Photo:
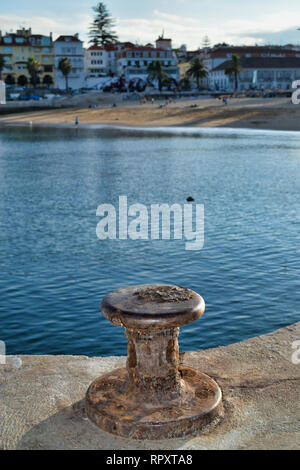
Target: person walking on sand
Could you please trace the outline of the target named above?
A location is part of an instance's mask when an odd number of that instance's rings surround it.
[[[75,127],[78,128],[79,124],[79,119],[76,115],[75,120]]]

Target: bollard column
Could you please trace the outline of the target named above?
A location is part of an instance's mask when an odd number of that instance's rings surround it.
[[[222,395],[218,384],[204,373],[186,366],[180,365],[178,341],[179,327],[197,320],[204,313],[205,303],[201,296],[188,288],[166,285],[142,285],[115,290],[103,299],[101,306],[102,314],[115,325],[124,327],[128,343],[128,354],[126,368],[117,369],[96,379],[90,386],[86,395],[86,409],[88,417],[103,430],[121,436],[136,439],[162,439],[180,437],[199,431],[217,417],[222,408]]]

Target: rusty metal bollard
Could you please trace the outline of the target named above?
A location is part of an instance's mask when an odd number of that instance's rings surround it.
[[[165,439],[184,436],[200,430],[218,416],[222,408],[222,395],[218,384],[211,378],[197,370],[179,364],[179,354],[178,341],[179,327],[197,320],[204,313],[205,303],[201,296],[191,290],[181,287],[166,285],[141,285],[115,290],[105,297],[101,305],[101,309],[105,317],[115,325],[124,327],[128,341],[127,367],[109,372],[93,382],[86,393],[86,409],[88,417],[103,430],[117,435],[134,439]]]

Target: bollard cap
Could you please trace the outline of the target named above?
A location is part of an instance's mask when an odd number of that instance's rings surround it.
[[[202,297],[194,291],[183,287],[163,284],[146,284],[144,285],[132,286],[116,290],[107,295],[102,301],[101,308],[103,315],[115,325],[131,329],[165,329],[183,326],[196,320],[203,315],[205,308],[205,303]]]

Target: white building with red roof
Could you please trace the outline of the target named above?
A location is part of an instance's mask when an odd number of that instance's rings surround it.
[[[161,43],[162,39],[159,39],[156,43],[156,48],[151,45],[143,46],[138,46],[124,47],[117,55],[117,70],[118,76],[124,76],[128,80],[139,80],[137,79],[147,80],[148,74],[149,76],[148,68],[150,64],[157,61],[161,62],[162,67],[164,71],[171,78],[177,81],[179,80],[179,71],[177,58],[175,52],[173,52],[170,40],[164,40],[163,48]]]
[[[85,64],[86,78],[99,78],[105,76],[115,76],[117,73],[117,56],[120,51],[125,47],[131,46],[134,47],[134,45],[130,43],[118,43],[104,46],[91,45],[88,49],[85,50]]]
[[[108,69],[108,58],[106,50],[100,46],[93,45],[85,50],[85,68],[86,78],[97,78],[102,77],[107,75]]]
[[[72,66],[72,70],[68,76],[68,84],[70,89],[78,89],[84,87],[85,77],[85,56],[83,47],[83,43],[79,38],[78,33],[73,35],[60,35],[54,42],[54,55],[55,77],[55,86],[60,89],[64,89],[66,85],[65,82],[65,78],[58,68],[58,65],[61,58],[66,57],[70,62]]]

